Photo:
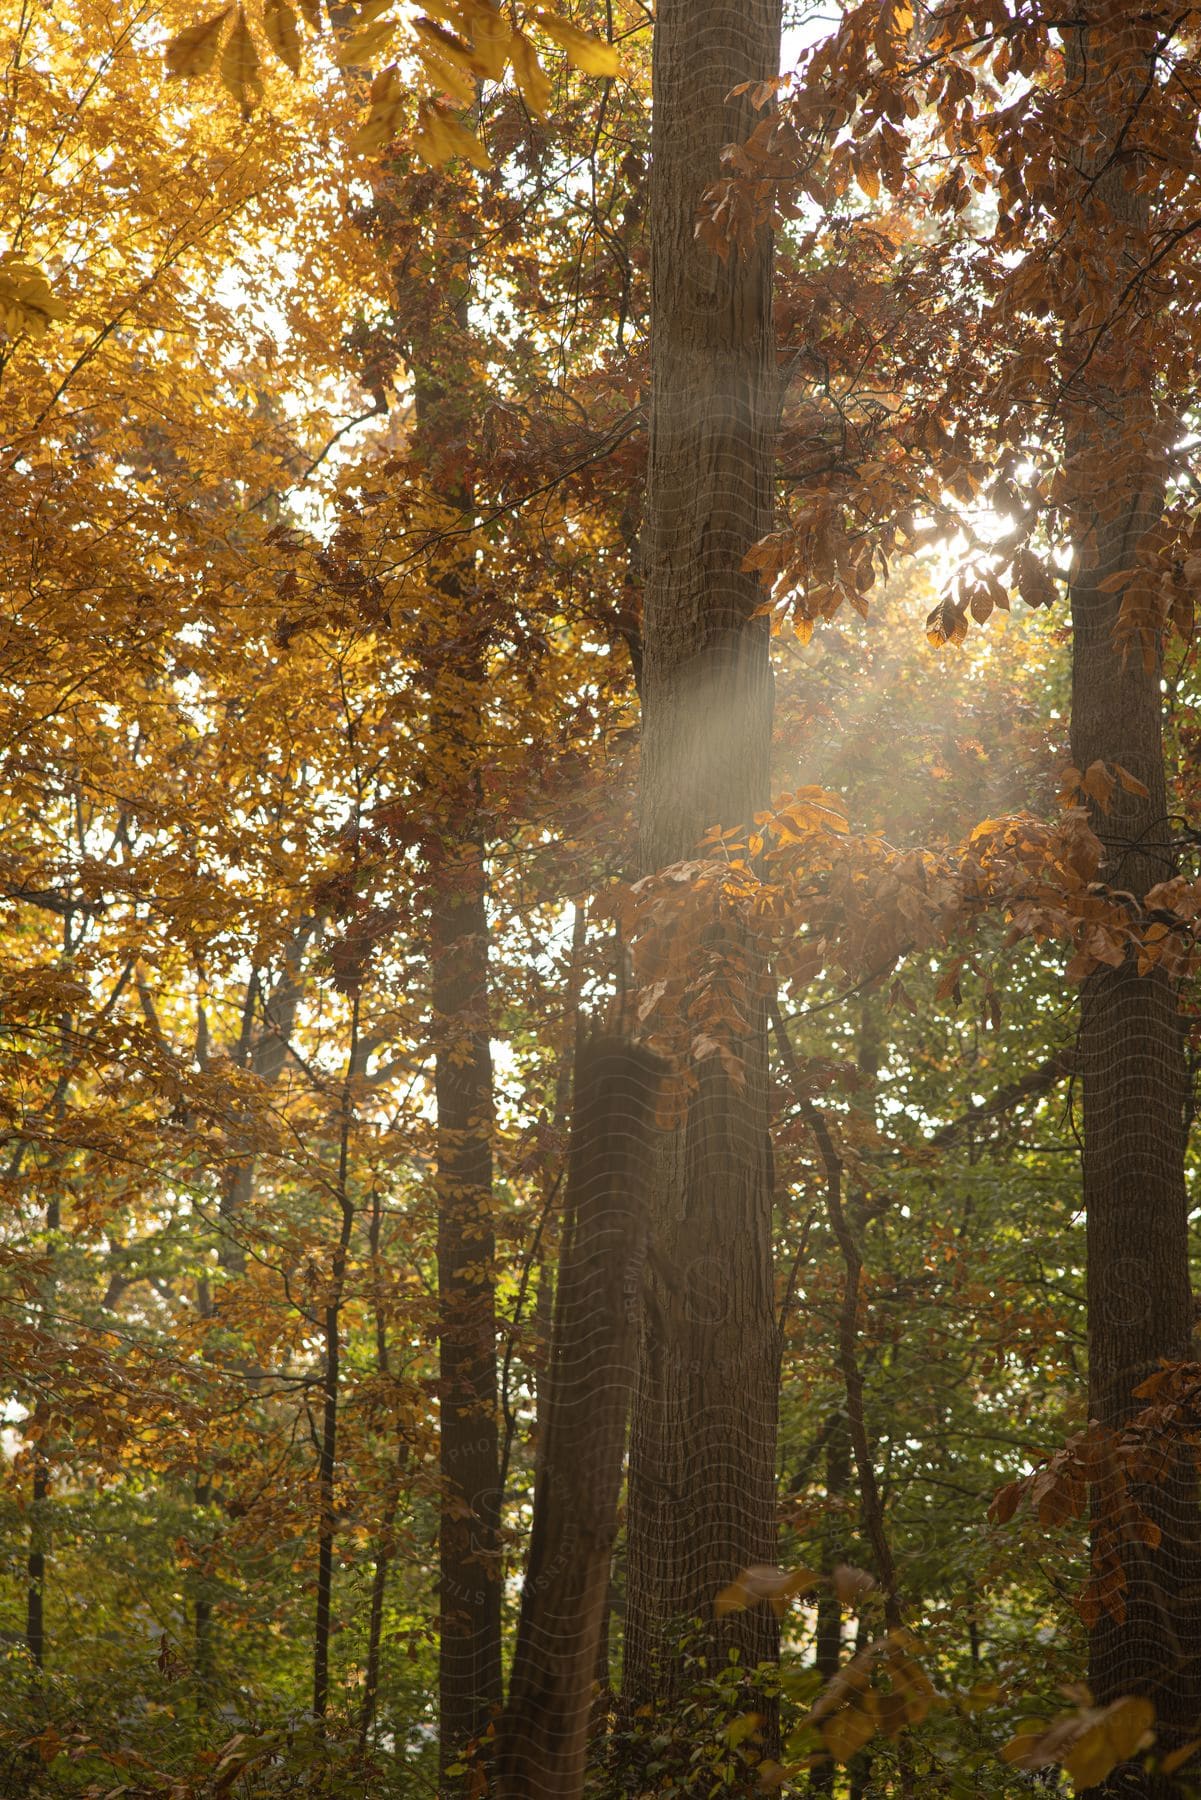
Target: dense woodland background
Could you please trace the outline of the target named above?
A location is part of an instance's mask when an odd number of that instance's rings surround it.
[[[0,805],[0,1792],[15,1797],[522,1796],[1183,1796],[1201,1791],[1201,1371],[1191,1347],[1199,823],[1196,654],[1201,8],[1098,0],[882,0],[781,11],[769,0],[562,1],[557,12],[480,0],[201,9],[193,0],[3,0],[0,148]]]

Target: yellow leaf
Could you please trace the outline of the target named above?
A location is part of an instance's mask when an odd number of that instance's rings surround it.
[[[273,51],[293,74],[299,74],[301,66],[300,36],[296,17],[286,0],[264,0],[263,19],[264,33]]]
[[[1003,1761],[1028,1769],[1034,1769],[1045,1766],[1049,1758],[1043,1754],[1042,1747],[1047,1728],[1046,1720],[1036,1719],[1027,1722],[1025,1728],[1008,1741],[1000,1750],[999,1755]]]
[[[224,24],[233,8],[227,6],[219,12],[179,33],[167,43],[165,52],[167,72],[171,78],[195,79],[209,72],[215,63],[220,45]]]
[[[1089,1729],[1085,1731],[1062,1757],[1063,1765],[1078,1787],[1089,1787],[1101,1783],[1114,1768],[1132,1755],[1154,1723],[1154,1706],[1144,1698],[1129,1696],[1113,1703]]]
[[[235,22],[221,57],[220,74],[223,85],[245,110],[249,111],[261,96],[260,60],[252,38],[243,7],[239,6]]]
[[[43,272],[37,266],[18,260],[6,258],[0,260],[0,324],[9,338],[26,331],[31,337],[43,337],[51,323],[66,320],[69,315],[67,306],[55,297]]]
[[[476,60],[472,48],[456,34],[426,17],[420,17],[413,23],[413,31],[419,42],[419,50],[424,45],[429,52],[458,72],[474,94],[474,78],[477,73]]]
[[[564,49],[570,62],[584,73],[604,77],[614,77],[620,73],[620,56],[615,46],[582,31],[566,21],[546,12],[536,12],[534,16],[542,30]]]
[[[419,56],[429,76],[441,91],[464,107],[472,106],[477,96],[476,81],[472,73],[467,73],[438,54],[427,44],[419,42],[416,47]]]
[[[519,88],[530,110],[541,117],[549,111],[551,99],[551,84],[531,41],[519,31],[513,34],[510,50],[513,67]]]
[[[469,52],[471,70],[482,79],[500,81],[508,59],[512,35],[510,27],[493,0],[425,0],[425,10],[448,22],[457,31],[470,39],[470,45],[463,47]]]
[[[506,20],[494,5],[482,5],[473,10],[472,31],[472,46],[480,73],[486,79],[499,81],[503,75],[510,52],[513,34]]]
[[[378,73],[372,82],[368,115],[351,137],[349,147],[353,152],[365,153],[379,148],[393,139],[401,127],[408,109],[408,90],[402,83],[397,65],[393,64]]]
[[[397,28],[397,20],[384,18],[373,22],[354,33],[340,45],[335,59],[340,67],[347,68],[370,65],[378,55],[390,42]]]
[[[492,166],[488,153],[475,135],[437,106],[422,102],[418,117],[418,129],[412,140],[413,149],[434,166],[440,166],[456,157],[461,157],[483,171]]]
[[[1000,1684],[994,1681],[982,1681],[974,1684],[964,1697],[964,1704],[968,1711],[980,1710],[997,1704],[1004,1698],[1004,1690]]]

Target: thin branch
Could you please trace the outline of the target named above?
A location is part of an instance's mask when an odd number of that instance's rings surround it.
[[[862,1260],[856,1241],[847,1222],[842,1203],[843,1165],[824,1114],[806,1093],[796,1055],[774,992],[769,1006],[781,1057],[799,1109],[813,1133],[825,1169],[828,1217],[843,1258],[845,1270],[844,1297],[841,1311],[839,1357],[846,1389],[847,1419],[859,1478],[864,1520],[884,1595],[885,1618],[891,1629],[903,1624],[895,1562],[886,1531],[881,1498],[864,1413],[864,1381],[857,1355],[857,1322]]]
[[[1065,1048],[1058,1051],[1027,1075],[1000,1089],[989,1101],[970,1107],[965,1114],[937,1130],[929,1140],[930,1146],[945,1147],[960,1141],[975,1125],[1008,1112],[1026,1100],[1046,1094],[1062,1079],[1072,1076],[1077,1068],[1074,1049]]]
[[[512,1359],[530,1277],[538,1252],[546,1223],[564,1177],[560,1169],[547,1194],[522,1269],[512,1322],[507,1337],[501,1376],[500,1395],[505,1428],[499,1472],[498,1485],[503,1501],[516,1426],[516,1415],[510,1404],[509,1388]]]

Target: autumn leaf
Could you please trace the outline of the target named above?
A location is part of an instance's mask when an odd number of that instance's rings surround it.
[[[1026,1483],[1021,1479],[1003,1486],[995,1495],[989,1508],[989,1518],[1001,1524],[1007,1523],[1014,1517],[1026,1490]]]
[[[870,1573],[852,1565],[843,1563],[836,1566],[832,1575],[835,1591],[842,1606],[854,1609],[863,1596],[876,1588],[876,1580]]]
[[[1144,798],[1149,798],[1149,790],[1145,784],[1120,764],[1114,763],[1112,767],[1119,783],[1124,791],[1133,795]]]
[[[413,28],[417,41],[417,51],[428,71],[444,92],[465,107],[472,105],[477,96],[477,82],[480,72],[478,61],[472,49],[454,34],[428,19],[422,18],[415,22]]]
[[[263,17],[264,33],[269,44],[277,56],[293,74],[299,75],[301,68],[301,52],[300,37],[296,17],[287,0],[264,0]]]
[[[749,1712],[733,1719],[727,1727],[724,1735],[727,1744],[732,1748],[754,1736],[763,1723],[763,1715],[757,1712]]]
[[[413,33],[420,40],[425,42],[441,57],[460,68],[465,76],[475,74],[475,57],[473,48],[459,33],[425,15],[420,15],[412,24]]]
[[[484,172],[492,166],[491,158],[477,137],[442,108],[431,102],[422,102],[418,117],[418,128],[412,139],[413,149],[434,166],[441,166],[458,156]]]
[[[471,28],[471,42],[477,68],[482,77],[494,81],[499,81],[502,77],[509,58],[513,36],[510,26],[497,6],[481,3],[473,9]]]
[[[368,115],[350,137],[349,146],[353,152],[366,153],[380,148],[396,136],[409,111],[411,93],[402,80],[397,65],[391,64],[374,77],[370,90]]]
[[[1062,1757],[1062,1763],[1079,1789],[1101,1784],[1116,1766],[1132,1756],[1154,1724],[1155,1708],[1148,1699],[1137,1697],[1126,1697],[1113,1702]]]
[[[715,1615],[720,1618],[766,1601],[780,1617],[793,1598],[811,1591],[821,1578],[812,1571],[802,1567],[789,1571],[770,1565],[755,1565],[746,1569],[718,1593],[714,1602]]]
[[[1182,1767],[1201,1750],[1201,1738],[1191,1740],[1164,1757],[1159,1766],[1163,1774],[1170,1775]]]
[[[565,20],[547,12],[540,11],[533,14],[543,32],[563,48],[572,64],[586,74],[602,77],[614,77],[620,73],[620,56],[616,47],[579,29]]]
[[[225,45],[220,64],[220,74],[223,85],[247,113],[261,97],[262,88],[260,60],[243,8],[239,6],[233,28]]]
[[[1103,760],[1097,759],[1084,772],[1081,779],[1081,788],[1100,808],[1103,813],[1109,813],[1112,798],[1116,784]]]
[[[369,66],[390,43],[398,27],[396,18],[374,18],[370,23],[364,24],[341,43],[337,51],[336,60],[339,66],[345,69]]]
[[[821,1735],[827,1749],[837,1762],[846,1763],[877,1733],[877,1721],[875,1715],[876,1694],[866,1693],[822,1724]]]
[[[959,605],[948,597],[932,609],[926,620],[926,636],[932,646],[940,647],[948,643],[957,646],[966,640],[967,626],[963,610]]]
[[[1057,599],[1057,591],[1053,580],[1040,558],[1026,548],[1018,553],[1014,563],[1014,571],[1020,597],[1033,609],[1053,607]]]
[[[14,337],[23,331],[36,339],[44,336],[52,323],[61,322],[69,318],[69,311],[65,303],[56,298],[44,273],[36,265],[14,258],[6,257],[0,260],[0,324],[7,336]]]
[[[521,32],[513,32],[510,48],[512,64],[519,89],[527,105],[536,116],[544,116],[549,110],[551,102],[551,83],[530,40]]]
[[[195,79],[207,74],[215,64],[220,47],[225,23],[233,7],[227,7],[179,33],[167,43],[165,51],[167,73],[171,78]]]
[[[1156,1714],[1152,1703],[1145,1698],[1126,1696],[1103,1708],[1084,1706],[1075,1713],[1062,1716],[1049,1725],[1035,1720],[1006,1744],[1000,1753],[1003,1760],[1031,1770],[1054,1765],[1064,1767],[1078,1789],[1100,1785],[1117,1765],[1128,1760],[1147,1741]]]

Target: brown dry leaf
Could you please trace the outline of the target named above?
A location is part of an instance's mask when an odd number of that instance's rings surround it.
[[[838,1564],[833,1571],[832,1579],[835,1590],[841,1605],[853,1608],[863,1596],[875,1588],[877,1584],[874,1577],[866,1571],[849,1564]]]
[[[1149,797],[1149,790],[1145,784],[1120,764],[1114,763],[1112,768],[1123,790],[1136,796],[1145,798]]]
[[[1096,802],[1103,812],[1108,813],[1116,784],[1104,761],[1097,759],[1085,770],[1081,779],[1081,785],[1085,793]]]
[[[811,1591],[821,1577],[807,1568],[783,1570],[771,1565],[755,1565],[746,1569],[718,1593],[713,1605],[719,1618],[767,1600],[780,1616],[793,1598]]]
[[[821,1737],[830,1753],[837,1761],[845,1763],[875,1735],[877,1728],[876,1710],[879,1697],[869,1691],[837,1713],[821,1726]]]

